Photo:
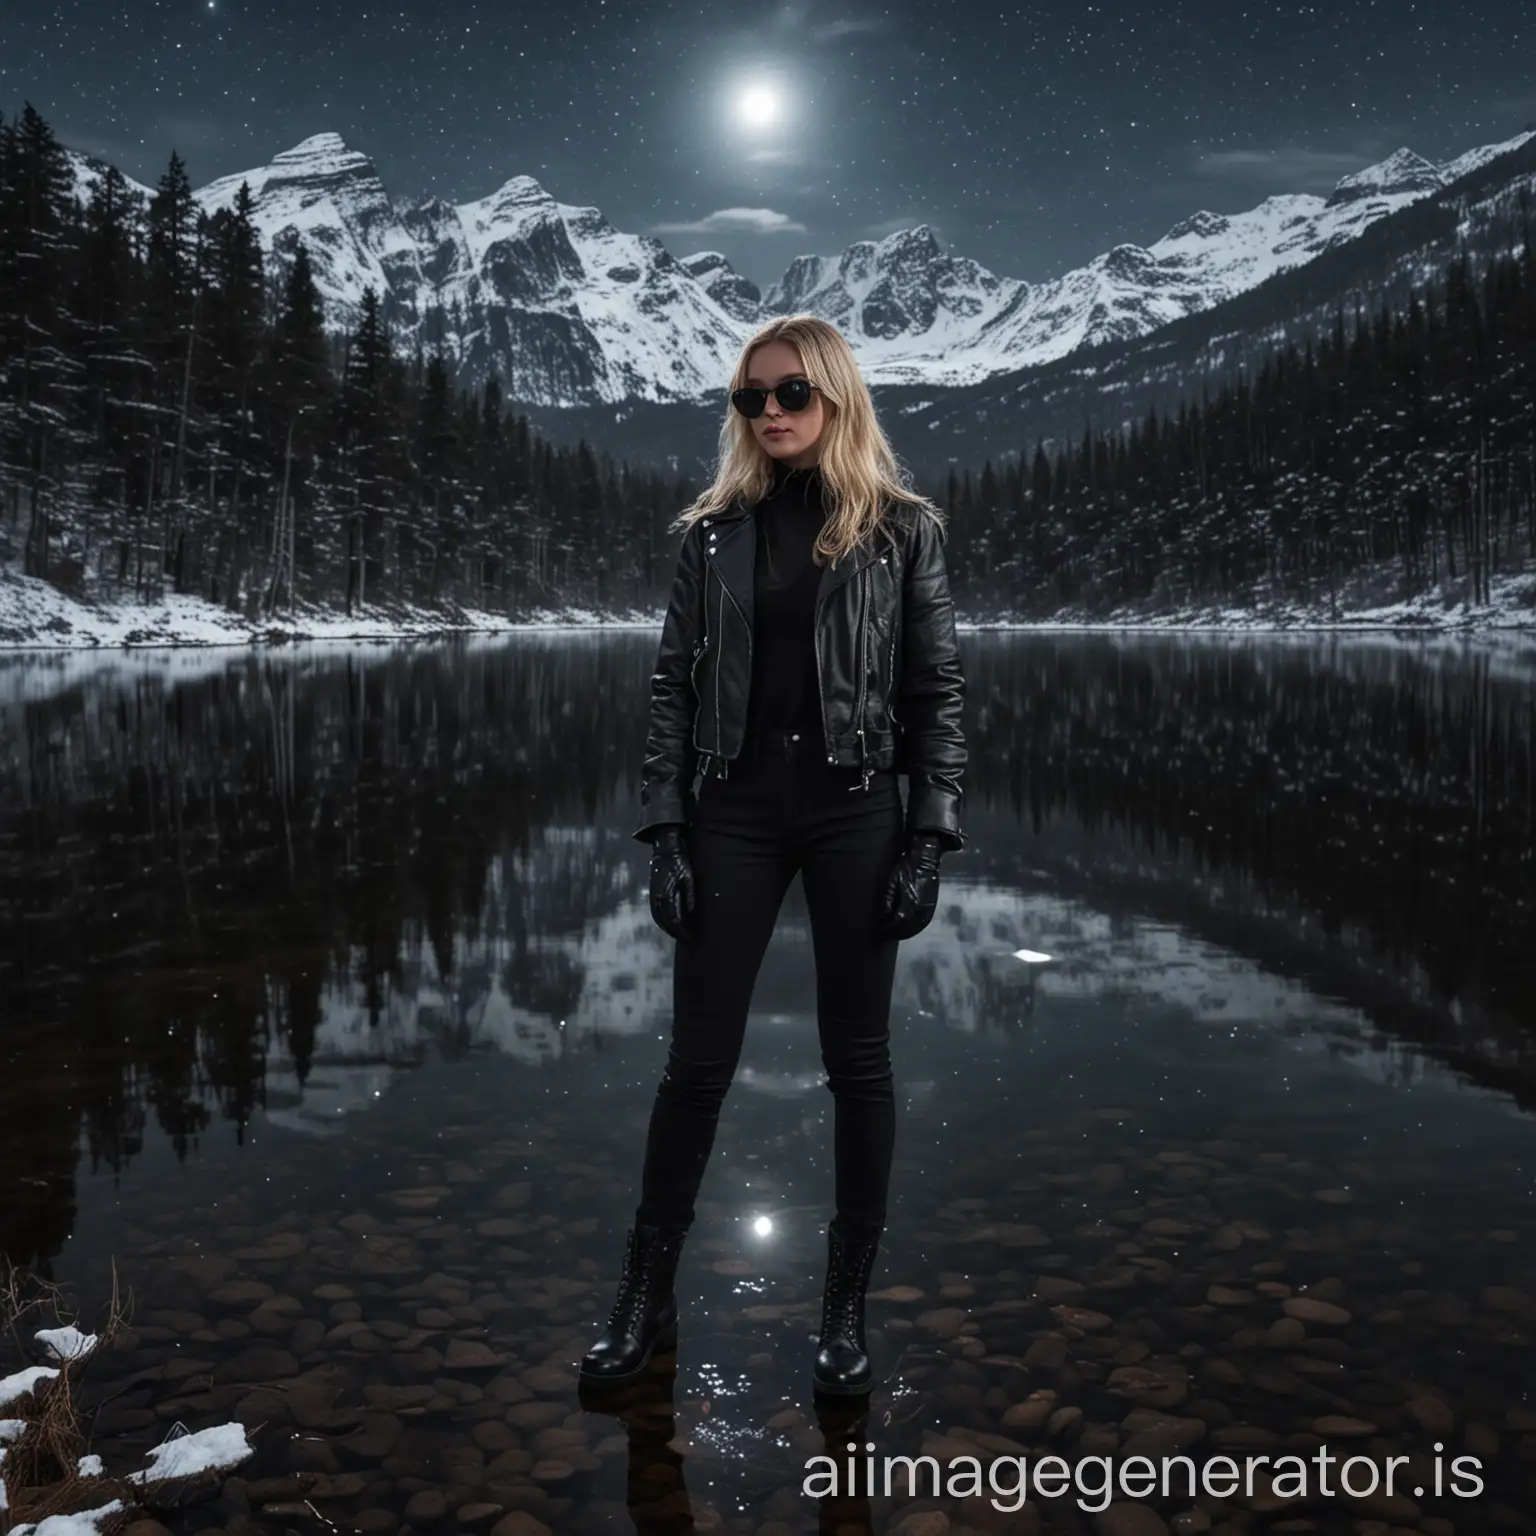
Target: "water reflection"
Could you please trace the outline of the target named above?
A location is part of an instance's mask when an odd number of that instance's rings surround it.
[[[1502,1509],[1536,1512],[1520,1350],[1536,1320],[1528,1121],[1536,996],[1531,653],[1447,644],[968,635],[973,759],[966,854],[953,860],[934,925],[901,951],[894,1014],[901,1119],[892,1222],[870,1334],[883,1384],[863,1426],[819,1423],[807,1387],[830,1189],[830,1102],[815,1059],[810,934],[797,887],[770,950],[685,1267],[687,1326],[677,1362],[619,1410],[577,1402],[573,1366],[607,1297],[670,1005],[670,943],[650,921],[632,824],[653,636],[633,634],[256,654],[30,658],[0,665],[0,1250],[89,1287],[115,1258],[147,1304],[100,1433],[158,1439],[164,1414],[236,1413],[339,1439],[333,1457],[274,1440],[263,1476],[324,1460],[327,1493],[377,1535],[427,1486],[562,1530],[883,1530],[897,1512],[881,1499],[809,1507],[797,1470],[841,1436],[897,1453],[1046,1434],[1019,1405],[1050,1392],[1062,1448],[1134,1438],[1171,1415],[1207,1449],[1253,1435],[1295,1436],[1341,1405],[1421,1452],[1405,1401],[1430,1390],[1454,1406],[1458,1444],[1495,1441]],[[1281,1292],[1348,1302],[1350,1333],[1269,1343]],[[161,1374],[168,1350],[206,1365],[206,1391]],[[934,1503],[981,1530],[987,1513]]]
[[[138,1153],[151,1121],[183,1154],[218,1120],[240,1132],[258,1108],[287,1128],[328,1135],[425,1059],[492,1049],[532,1065],[602,1053],[607,1040],[663,1030],[670,997],[669,943],[645,913],[642,852],[629,838],[652,638],[647,633],[266,653],[18,657],[0,667],[0,716],[9,748],[0,783],[0,921],[10,938],[0,972],[6,1065],[0,1108],[6,1245],[21,1258],[53,1255],[70,1230],[77,1135],[92,1169],[120,1169]],[[1421,1048],[1525,1100],[1536,1011],[1533,718],[1529,652],[1383,642],[977,636],[967,640],[974,753],[967,855],[955,861],[939,921],[902,951],[897,1011],[968,1033],[1027,1030],[1043,989],[1056,1001],[1126,990],[1206,1016],[1246,1016],[1356,1039],[1385,1075],[1412,1075]],[[810,942],[797,889],[755,1002],[762,1028],[804,1018]],[[744,1074],[747,1092],[806,1093],[819,1080],[802,1065],[778,1079]],[[1047,974],[1014,958],[1021,949],[1054,956]]]

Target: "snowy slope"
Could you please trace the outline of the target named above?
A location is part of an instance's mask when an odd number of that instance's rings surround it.
[[[108,164],[97,157],[66,149],[65,153],[74,177],[74,196],[81,203],[88,202],[100,177],[108,168]],[[154,193],[154,189],[125,176],[129,189],[144,199],[146,205]]]
[[[491,197],[456,208],[464,256],[442,286],[440,300],[450,307],[457,300],[468,320],[457,340],[460,365],[474,378],[497,366],[514,399],[556,401],[690,398],[718,386],[734,362],[743,330],[656,238],[617,231],[596,208],[559,204],[530,176],[510,180]]]
[[[338,134],[315,135],[275,157],[271,164],[225,177],[195,191],[196,202],[208,213],[233,205],[241,183],[249,183],[264,248],[290,255],[297,238],[306,243],[331,324],[350,322],[368,285],[391,295],[414,320],[424,286],[419,245],[400,217],[369,158],[347,148]]]
[[[1340,180],[1330,195],[1281,194],[1239,213],[1197,211],[1148,247],[1125,243],[1050,281],[1034,284],[992,273],[972,260],[946,254],[927,225],[856,243],[838,255],[799,255],[765,295],[713,250],[677,259],[654,237],[617,231],[596,208],[560,203],[532,177],[516,176],[486,198],[456,206],[438,198],[396,204],[369,160],[334,134],[320,134],[277,156],[270,164],[215,181],[195,194],[207,211],[232,203],[242,181],[250,183],[264,247],[287,257],[301,238],[308,247],[332,328],[351,325],[366,286],[378,288],[401,346],[442,344],[468,386],[496,369],[514,401],[542,405],[694,400],[718,391],[750,329],[770,315],[807,310],[834,322],[849,338],[870,383],[956,387],[1059,358],[1085,345],[1135,337],[1242,292],[1355,236],[1370,225],[1533,137],[1527,133],[1436,165],[1405,149]],[[74,155],[81,190],[101,166]]]
[[[734,318],[748,325],[756,325],[762,313],[762,295],[758,286],[742,274],[736,273],[722,252],[704,251],[682,259],[681,264],[719,306]]]
[[[1406,150],[1342,179],[1327,198],[1304,194],[1273,196],[1249,210],[1229,216],[1201,209],[1148,248],[1123,244],[1056,279],[1037,285],[997,277],[970,261],[944,256],[927,227],[896,233],[878,245],[859,243],[839,257],[800,256],[765,298],[764,308],[774,314],[805,307],[836,323],[853,342],[870,383],[961,385],[1063,356],[1086,344],[1131,338],[1240,293],[1359,234],[1364,228],[1533,137],[1523,134],[1505,143],[1479,148],[1440,168]]]

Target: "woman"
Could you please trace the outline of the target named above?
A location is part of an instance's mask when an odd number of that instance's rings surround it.
[[[826,321],[802,315],[772,319],[747,342],[735,370],[715,481],[678,520],[686,529],[650,689],[650,720],[635,837],[652,845],[650,910],[676,942],[672,1042],[650,1122],[639,1201],[613,1313],[580,1369],[587,1383],[630,1381],[677,1338],[674,1274],[725,1096],[736,1068],[755,979],[788,884],[801,872],[814,940],[820,1048],[834,1098],[836,1214],[829,1226],[825,1298],[812,1380],[820,1392],[858,1397],[872,1388],[864,1334],[864,1299],[885,1217],[895,1124],[887,1029],[898,941],[922,931],[936,910],[941,852],[962,846],[963,683],[937,509],[904,485],[847,341]],[[910,777],[904,808],[897,771]]]

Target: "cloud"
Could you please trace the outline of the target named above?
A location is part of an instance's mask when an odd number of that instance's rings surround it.
[[[1308,188],[1331,189],[1341,177],[1362,169],[1389,151],[1377,143],[1344,150],[1320,150],[1291,145],[1265,149],[1238,149],[1200,152],[1196,155],[1194,169],[1201,174],[1267,181],[1295,190]]]
[[[874,16],[847,16],[836,18],[813,28],[811,34],[816,41],[831,41],[854,35],[883,33],[890,30],[889,18]]]
[[[775,30],[819,42],[835,41],[851,36],[883,34],[894,29],[888,17],[872,14],[855,15],[850,14],[824,19],[817,14],[819,8],[806,0],[783,0],[770,19],[769,25]]]
[[[652,233],[701,235],[716,234],[746,234],[763,235],[806,232],[806,226],[775,210],[765,208],[731,207],[715,210],[701,220],[658,223],[652,227]]]

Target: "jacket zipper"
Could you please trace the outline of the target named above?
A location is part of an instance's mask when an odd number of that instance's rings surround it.
[[[892,617],[892,631],[889,652],[889,681],[886,699],[886,712],[893,726],[899,726],[900,723],[894,709],[894,697],[897,690],[896,655],[898,632],[898,623],[895,615]]]
[[[836,755],[827,726],[826,703],[826,693],[823,672],[820,639],[820,622],[825,603],[819,599],[813,611],[813,649],[815,656],[818,684],[818,707],[823,733],[823,745],[828,748],[826,761],[830,764],[836,764]]]
[[[716,660],[715,692],[716,756],[721,764],[721,778],[728,777],[728,764],[719,754],[721,743],[722,720],[720,705],[720,658]],[[723,636],[723,610],[726,593],[725,583],[719,577],[717,572],[716,577],[721,593],[718,609],[717,629]]]
[[[708,755],[698,739],[700,718],[703,702],[699,691],[697,675],[698,666],[707,654],[709,645],[709,636],[707,631],[695,647],[690,672],[690,681],[696,700],[693,716],[692,729],[692,740],[694,748],[702,754]]]
[[[860,669],[860,683],[855,713],[856,726],[860,750],[860,787],[868,793],[871,771],[867,765],[864,712],[867,695],[868,663],[869,659],[867,625],[867,616],[869,585],[869,571],[867,566],[859,572],[859,598],[856,647]]]

